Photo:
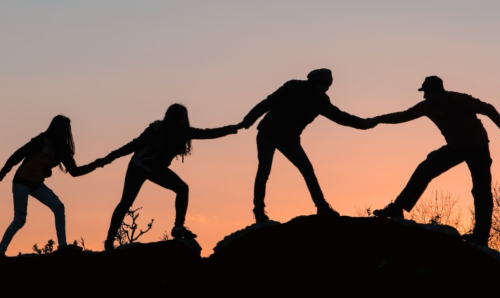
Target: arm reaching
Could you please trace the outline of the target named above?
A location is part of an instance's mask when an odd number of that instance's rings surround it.
[[[329,103],[325,105],[320,114],[324,116],[330,120],[337,123],[341,125],[348,126],[359,129],[369,129],[374,127],[377,123],[371,120],[365,119],[352,115],[340,110],[340,109],[328,102]]]
[[[95,170],[99,164],[99,159],[86,165],[82,166],[77,166],[75,161],[73,157],[69,156],[62,160],[63,165],[64,165],[66,170],[71,176],[75,177],[82,176],[91,172]]]
[[[8,172],[9,173],[12,168],[23,160],[26,156],[31,155],[42,149],[45,143],[45,141],[42,135],[39,135],[23,146],[16,151],[15,151],[13,155],[9,157],[4,166],[0,171],[0,180],[1,182]]]
[[[405,111],[397,112],[383,115],[374,117],[369,119],[369,121],[372,121],[378,124],[381,123],[394,124],[407,122],[418,118],[424,116],[424,102],[421,102],[413,107]]]
[[[293,92],[294,81],[289,81],[273,93],[263,100],[250,110],[250,112],[246,115],[241,123],[246,130],[253,125],[256,121],[259,118],[265,113],[269,111],[273,106],[277,105],[288,97],[290,92]]]
[[[111,163],[116,159],[129,154],[142,147],[156,137],[156,133],[160,125],[159,121],[156,121],[149,126],[140,136],[134,139],[130,142],[108,154],[104,159],[106,159],[107,164]]]
[[[192,139],[213,139],[222,137],[231,134],[236,134],[239,126],[241,123],[237,125],[231,125],[218,128],[207,129],[203,129],[195,128],[191,127],[189,131],[189,138]]]

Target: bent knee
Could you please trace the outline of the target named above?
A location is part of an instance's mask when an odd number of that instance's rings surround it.
[[[51,210],[55,213],[60,213],[64,214],[65,210],[65,208],[64,204],[60,203],[62,204],[55,205],[57,206],[51,208]]]
[[[13,220],[13,221],[11,225],[15,227],[16,228],[20,229],[21,228],[25,225],[26,221],[26,215],[20,216],[18,216],[16,215]]]
[[[186,183],[182,183],[179,188],[179,191],[177,192],[182,193],[188,193],[189,191],[189,187]]]

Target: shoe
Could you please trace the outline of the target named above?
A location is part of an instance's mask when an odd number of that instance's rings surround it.
[[[171,232],[172,237],[175,238],[196,238],[197,236],[197,235],[191,232],[188,228],[184,227],[174,227]]]
[[[373,210],[373,214],[378,217],[391,218],[404,218],[403,213],[403,209],[397,206],[393,203],[388,204],[384,209]]]
[[[264,210],[264,208],[254,208],[253,211],[256,222],[256,223],[260,223],[265,222],[269,220],[269,218]]]
[[[104,249],[106,252],[110,252],[115,250],[115,248],[113,244],[114,243],[114,239],[110,240],[105,240],[104,245]]]
[[[335,217],[340,217],[340,214],[336,211],[328,204],[325,205],[317,207],[317,215],[325,215]]]
[[[480,237],[479,237],[472,233],[473,234],[465,234],[460,237],[466,242],[469,243],[473,243],[475,244],[484,246],[488,246],[488,238]],[[483,238],[485,239],[480,239]]]

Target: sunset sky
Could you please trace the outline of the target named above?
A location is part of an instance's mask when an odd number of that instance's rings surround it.
[[[470,94],[500,109],[500,5],[498,1],[433,0],[313,1],[268,0],[236,1],[15,1],[3,0],[0,6],[0,166],[20,147],[44,130],[55,115],[63,114],[71,118],[78,165],[85,165],[136,138],[153,120],[161,119],[171,103],[183,103],[188,109],[191,126],[209,128],[239,123],[251,108],[289,79],[305,79],[308,72],[317,68],[330,68],[333,74],[333,83],[328,93],[332,103],[344,111],[364,118],[407,109],[422,100],[422,93],[417,91],[426,76],[437,75],[442,78],[446,89]],[[357,207],[381,208],[397,197],[417,165],[446,142],[430,119],[422,118],[400,125],[381,125],[366,131],[341,126],[320,116],[302,133],[302,144],[312,163],[327,201],[343,215],[354,215]],[[193,140],[193,153],[184,160],[174,160],[171,167],[191,188],[186,226],[196,233],[204,256],[210,255],[215,244],[225,236],[254,222],[252,211],[253,185],[257,164],[255,126],[218,140]],[[131,156],[126,156],[86,176],[74,178],[57,170],[45,182],[66,205],[67,237],[69,241],[83,237],[87,248],[101,251],[112,213],[120,199],[126,169]],[[298,215],[315,213],[315,209],[300,172],[277,151],[266,194],[267,211],[271,219],[284,222]],[[174,193],[146,181],[133,206],[140,207],[139,227],[144,227],[154,217],[153,229],[139,240],[143,242],[158,241],[166,230],[169,234],[174,222]],[[7,255],[30,252],[34,243],[41,245],[56,237],[52,211],[30,196],[26,225],[17,233],[7,251]],[[467,206],[473,205],[470,174],[466,165],[461,164],[433,181],[423,195],[429,197],[432,191],[448,192],[458,198],[464,217],[468,215]],[[0,184],[0,236],[4,233],[13,216],[12,181],[16,166]],[[500,181],[500,131],[487,117],[479,116],[489,133],[493,181]]]

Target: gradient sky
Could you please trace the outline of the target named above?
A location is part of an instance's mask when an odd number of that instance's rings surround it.
[[[284,1],[4,1],[0,5],[0,166],[18,148],[46,129],[53,116],[61,113],[71,118],[78,164],[83,165],[105,155],[135,138],[153,121],[161,118],[169,105],[178,102],[187,106],[192,127],[206,128],[238,123],[252,107],[290,79],[304,79],[310,70],[323,67],[332,69],[334,81],[328,93],[333,104],[352,114],[365,118],[406,109],[422,100],[422,93],[417,91],[426,76],[437,75],[443,78],[446,89],[470,94],[500,108],[500,33],[500,3],[496,1],[433,0],[415,1]],[[313,164],[326,198],[343,215],[354,215],[357,207],[383,207],[397,196],[418,164],[432,151],[445,144],[443,137],[429,119],[421,118],[401,125],[381,125],[371,130],[363,131],[341,126],[320,116],[302,134],[302,144]],[[205,256],[209,255],[217,242],[230,233],[253,223],[252,204],[253,182],[257,165],[254,127],[218,140],[195,140],[193,154],[182,162],[175,159],[171,167],[190,187],[190,200],[186,225],[197,234]],[[66,205],[67,240],[84,238],[87,248],[102,250],[111,215],[120,198],[129,155],[86,176],[75,178],[56,170],[46,183]],[[266,198],[268,215],[273,219],[284,222],[298,215],[315,213],[315,209],[301,175],[281,154],[276,153]],[[155,219],[153,229],[140,239],[144,242],[157,241],[165,231],[170,232],[174,219],[174,193],[146,182],[133,207],[141,207],[139,225],[144,228],[151,218]],[[29,252],[34,243],[41,245],[51,238],[56,240],[53,215],[47,207],[30,197],[27,223],[14,238],[6,255]],[[459,199],[463,215],[472,204],[470,173],[464,163],[432,181],[424,195],[429,197],[432,190],[448,192]],[[11,185],[16,166],[0,184],[0,231],[1,235],[12,220],[13,211]],[[487,117],[480,116],[489,134],[493,181],[500,181],[500,131]]]

